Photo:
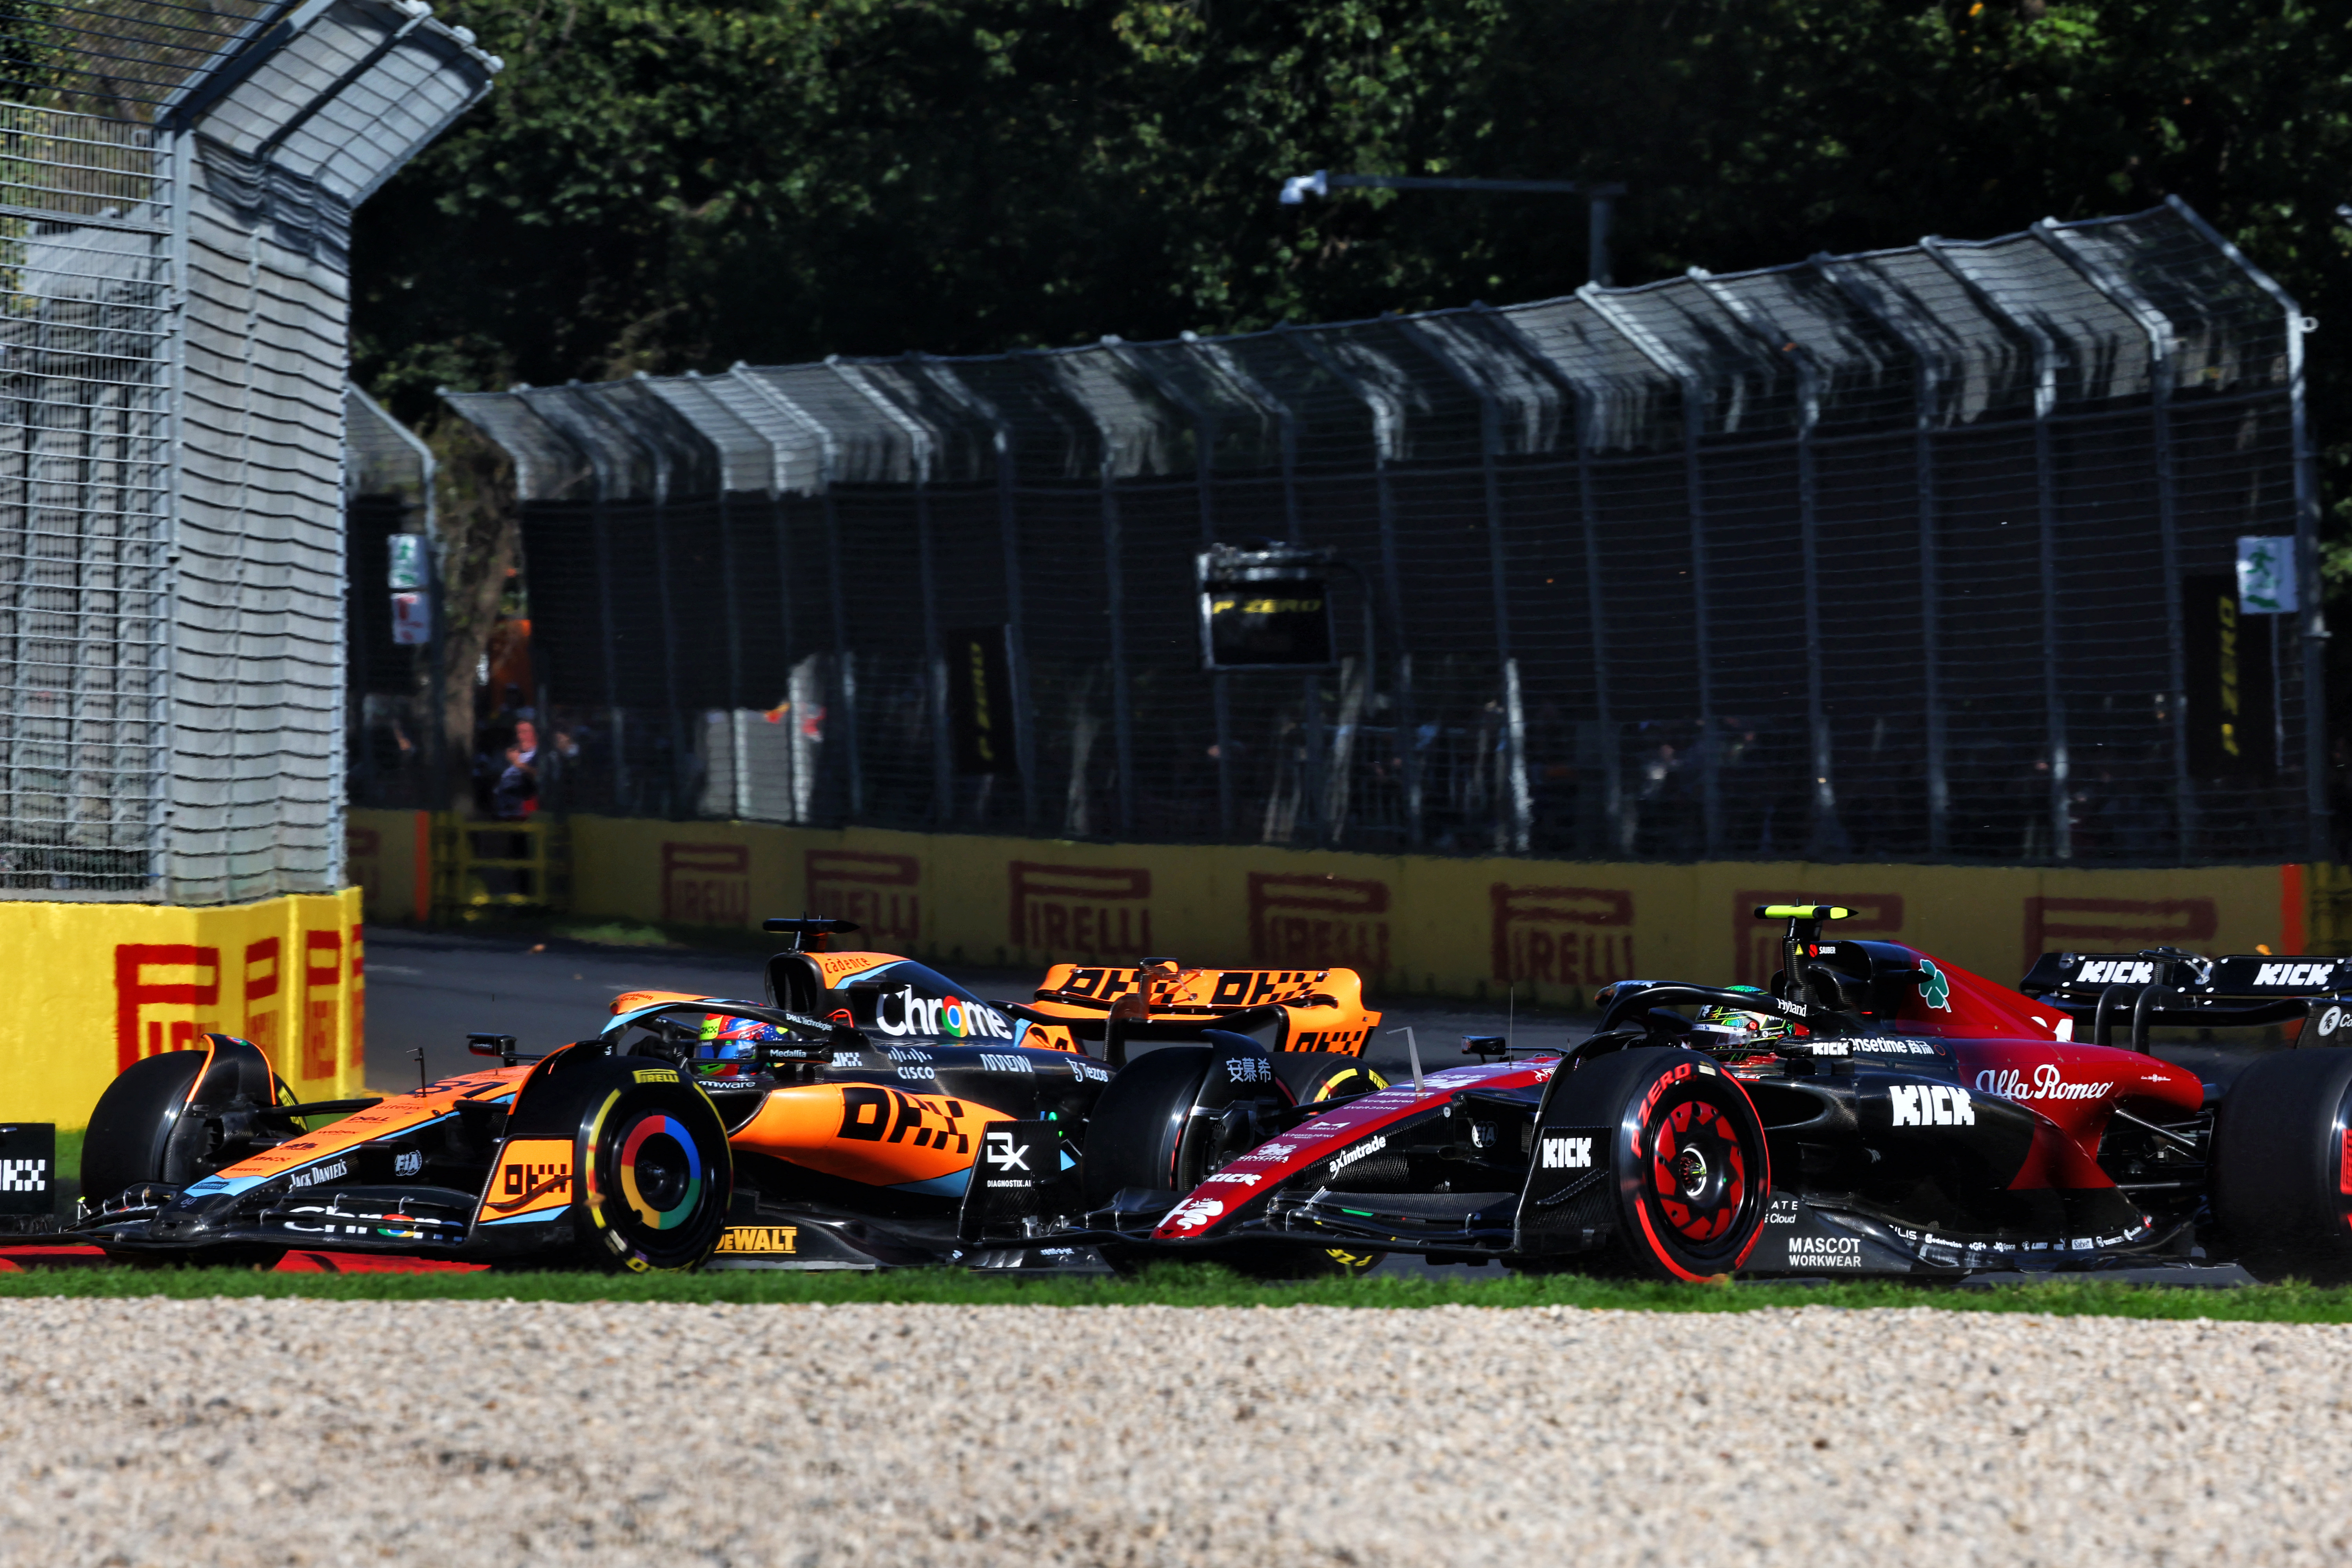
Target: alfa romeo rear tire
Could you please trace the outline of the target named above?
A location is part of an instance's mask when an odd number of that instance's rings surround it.
[[[2218,1110],[2211,1147],[2212,1212],[2224,1241],[2249,1272],[2264,1280],[2298,1277],[2330,1285],[2352,1281],[2352,1169],[2346,1164],[2347,1137],[2352,1137],[2352,1049],[2310,1049],[2279,1052],[2257,1058],[2234,1079]]]
[[[1277,1052],[1271,1056],[1277,1079],[1290,1090],[1296,1103],[1304,1105],[1370,1092],[1389,1087],[1389,1079],[1358,1057],[1332,1053]]]
[[[1545,1126],[1581,1125],[1609,1130],[1618,1229],[1612,1262],[1621,1270],[1653,1279],[1696,1280],[1731,1274],[1744,1264],[1761,1231],[1770,1190],[1769,1158],[1761,1121],[1743,1088],[1713,1062],[1693,1051],[1672,1047],[1639,1047],[1607,1055],[1578,1067],[1556,1085]]]

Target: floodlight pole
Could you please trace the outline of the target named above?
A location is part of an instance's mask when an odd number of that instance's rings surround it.
[[[1622,183],[1493,179],[1332,174],[1325,169],[1284,179],[1277,200],[1282,205],[1303,205],[1307,195],[1328,196],[1334,188],[1370,188],[1412,190],[1454,190],[1495,193],[1585,194],[1590,203],[1588,268],[1590,282],[1604,287],[1611,285],[1610,235],[1615,201],[1627,191]]]

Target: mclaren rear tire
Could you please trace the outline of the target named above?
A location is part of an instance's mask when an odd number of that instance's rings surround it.
[[[1743,1088],[1713,1062],[1693,1051],[1674,1047],[1634,1047],[1580,1064],[1556,1084],[1545,1126],[1583,1125],[1601,1130],[1610,1142],[1617,1237],[1601,1269],[1652,1279],[1693,1281],[1729,1276],[1744,1265],[1762,1229],[1770,1189],[1769,1158],[1761,1121]]]
[[[2352,1164],[2346,1158],[2352,1135],[2352,1049],[2307,1049],[2273,1053],[2257,1058],[2233,1079],[2217,1111],[2211,1148],[2212,1213],[2222,1241],[2249,1272],[2266,1281],[2294,1277],[2330,1285],[2352,1282]]]

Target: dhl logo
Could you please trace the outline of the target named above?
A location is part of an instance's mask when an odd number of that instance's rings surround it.
[[[1284,1049],[1295,1051],[1357,1055],[1364,1048],[1370,1031],[1366,1029],[1307,1031],[1285,1044]]]
[[[523,1140],[509,1144],[491,1193],[486,1194],[485,1212],[501,1216],[568,1204],[572,1195],[573,1168],[571,1145],[566,1140]]]
[[[797,1227],[789,1226],[729,1226],[722,1233],[716,1249],[718,1254],[753,1255],[793,1255],[797,1253]]]

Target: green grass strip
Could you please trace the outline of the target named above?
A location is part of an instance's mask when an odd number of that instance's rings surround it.
[[[547,1272],[320,1275],[214,1268],[70,1268],[0,1275],[0,1297],[294,1298],[324,1300],[826,1304],[909,1303],[1086,1307],[1153,1305],[1240,1307],[1312,1305],[1367,1309],[1575,1307],[1676,1312],[1727,1312],[1811,1305],[1853,1309],[1918,1308],[2079,1316],[2352,1323],[2352,1289],[2295,1283],[2215,1289],[2157,1287],[2069,1279],[1979,1289],[1901,1283],[1655,1285],[1566,1276],[1451,1279],[1376,1278],[1271,1283],[1251,1280],[1212,1265],[1164,1265],[1129,1278],[1001,1278],[940,1268],[881,1273],[734,1271],[683,1276],[615,1276]]]

